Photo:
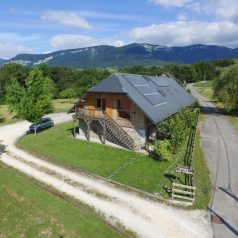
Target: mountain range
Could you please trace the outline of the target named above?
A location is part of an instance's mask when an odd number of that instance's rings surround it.
[[[144,43],[134,43],[120,47],[109,46],[105,45],[63,50],[45,54],[20,54],[8,60],[0,60],[0,64],[11,63],[17,63],[31,67],[35,65],[46,64],[50,66],[62,66],[74,68],[101,67],[101,68],[112,67],[122,67],[138,65],[143,65],[147,66],[152,65],[162,65],[170,63],[187,64],[203,61],[210,61],[222,58],[238,58],[238,48],[232,49],[227,47],[212,45],[204,45],[200,44],[182,47],[169,47]]]
[[[0,64],[6,61],[5,59],[1,59],[0,57]]]

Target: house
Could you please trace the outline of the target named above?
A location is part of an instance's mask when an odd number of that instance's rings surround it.
[[[98,135],[102,142],[110,141],[117,144],[132,150],[138,150],[142,148],[146,140],[148,140],[153,132],[156,124],[179,111],[179,110],[192,104],[195,100],[172,76],[165,74],[159,77],[155,76],[150,76],[119,73],[115,73],[88,90],[84,96],[78,101],[70,111],[74,111],[74,124],[79,121],[79,130],[83,131],[89,141],[91,132]],[[74,133],[76,133],[76,129],[74,125]]]

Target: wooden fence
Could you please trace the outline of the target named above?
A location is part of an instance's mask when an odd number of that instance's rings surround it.
[[[180,167],[183,171],[179,172],[184,174],[185,178],[185,184],[181,184],[177,183],[178,180],[176,178],[176,182],[174,182],[173,181],[172,190],[172,199],[175,200],[179,201],[184,202],[188,205],[193,205],[193,204],[195,200],[195,191],[196,189],[195,184],[195,180],[193,168],[190,166],[192,165],[193,153],[195,145],[196,134],[197,126],[199,115],[199,109],[195,109],[194,112],[196,115],[196,123],[195,127],[190,130],[190,132],[187,144],[186,153],[184,159],[184,167]],[[189,171],[193,171],[192,173],[190,172],[186,172],[186,170]],[[176,167],[176,173],[177,171],[178,167],[177,169]]]
[[[174,181],[172,189],[172,199],[175,200],[173,199],[180,201],[184,203],[186,203],[186,205],[193,205],[193,204],[195,200],[195,193],[196,187],[192,186],[185,185],[176,183]]]

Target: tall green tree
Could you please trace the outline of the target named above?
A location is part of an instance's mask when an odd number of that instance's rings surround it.
[[[214,96],[224,103],[228,111],[229,110],[235,110],[237,113],[238,109],[238,64],[235,64],[224,71],[219,78],[215,81],[214,86]]]
[[[12,80],[12,84],[7,88],[7,93],[6,100],[8,105],[11,110],[16,112],[19,118],[25,119],[33,123],[39,122],[40,118],[46,114],[52,111],[52,99],[54,86],[52,82],[49,78],[43,77],[41,69],[34,68],[26,79],[25,82],[25,86],[21,86],[17,80],[15,79]]]
[[[23,86],[25,78],[29,75],[29,68],[24,67],[18,64],[7,64],[0,67],[0,100],[3,101],[4,101],[6,95],[6,91],[7,85],[9,85],[12,79],[13,78],[17,79],[17,80],[21,86],[22,84]]]

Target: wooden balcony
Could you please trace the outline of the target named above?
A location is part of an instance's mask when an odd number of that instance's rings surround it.
[[[78,108],[79,107],[75,108],[75,113],[73,117],[75,119],[82,119],[87,120],[89,119],[101,121],[105,120],[108,116],[109,117],[106,112],[100,109],[90,109]],[[119,126],[124,127],[130,128],[134,128],[134,127],[129,118],[124,118],[119,116],[115,119],[113,119]],[[123,116],[125,114],[124,112]]]
[[[105,112],[103,110],[99,109],[90,109],[80,108],[76,107],[75,109],[75,113],[74,118],[79,118],[88,119],[92,118],[90,119],[104,119],[105,117]]]

